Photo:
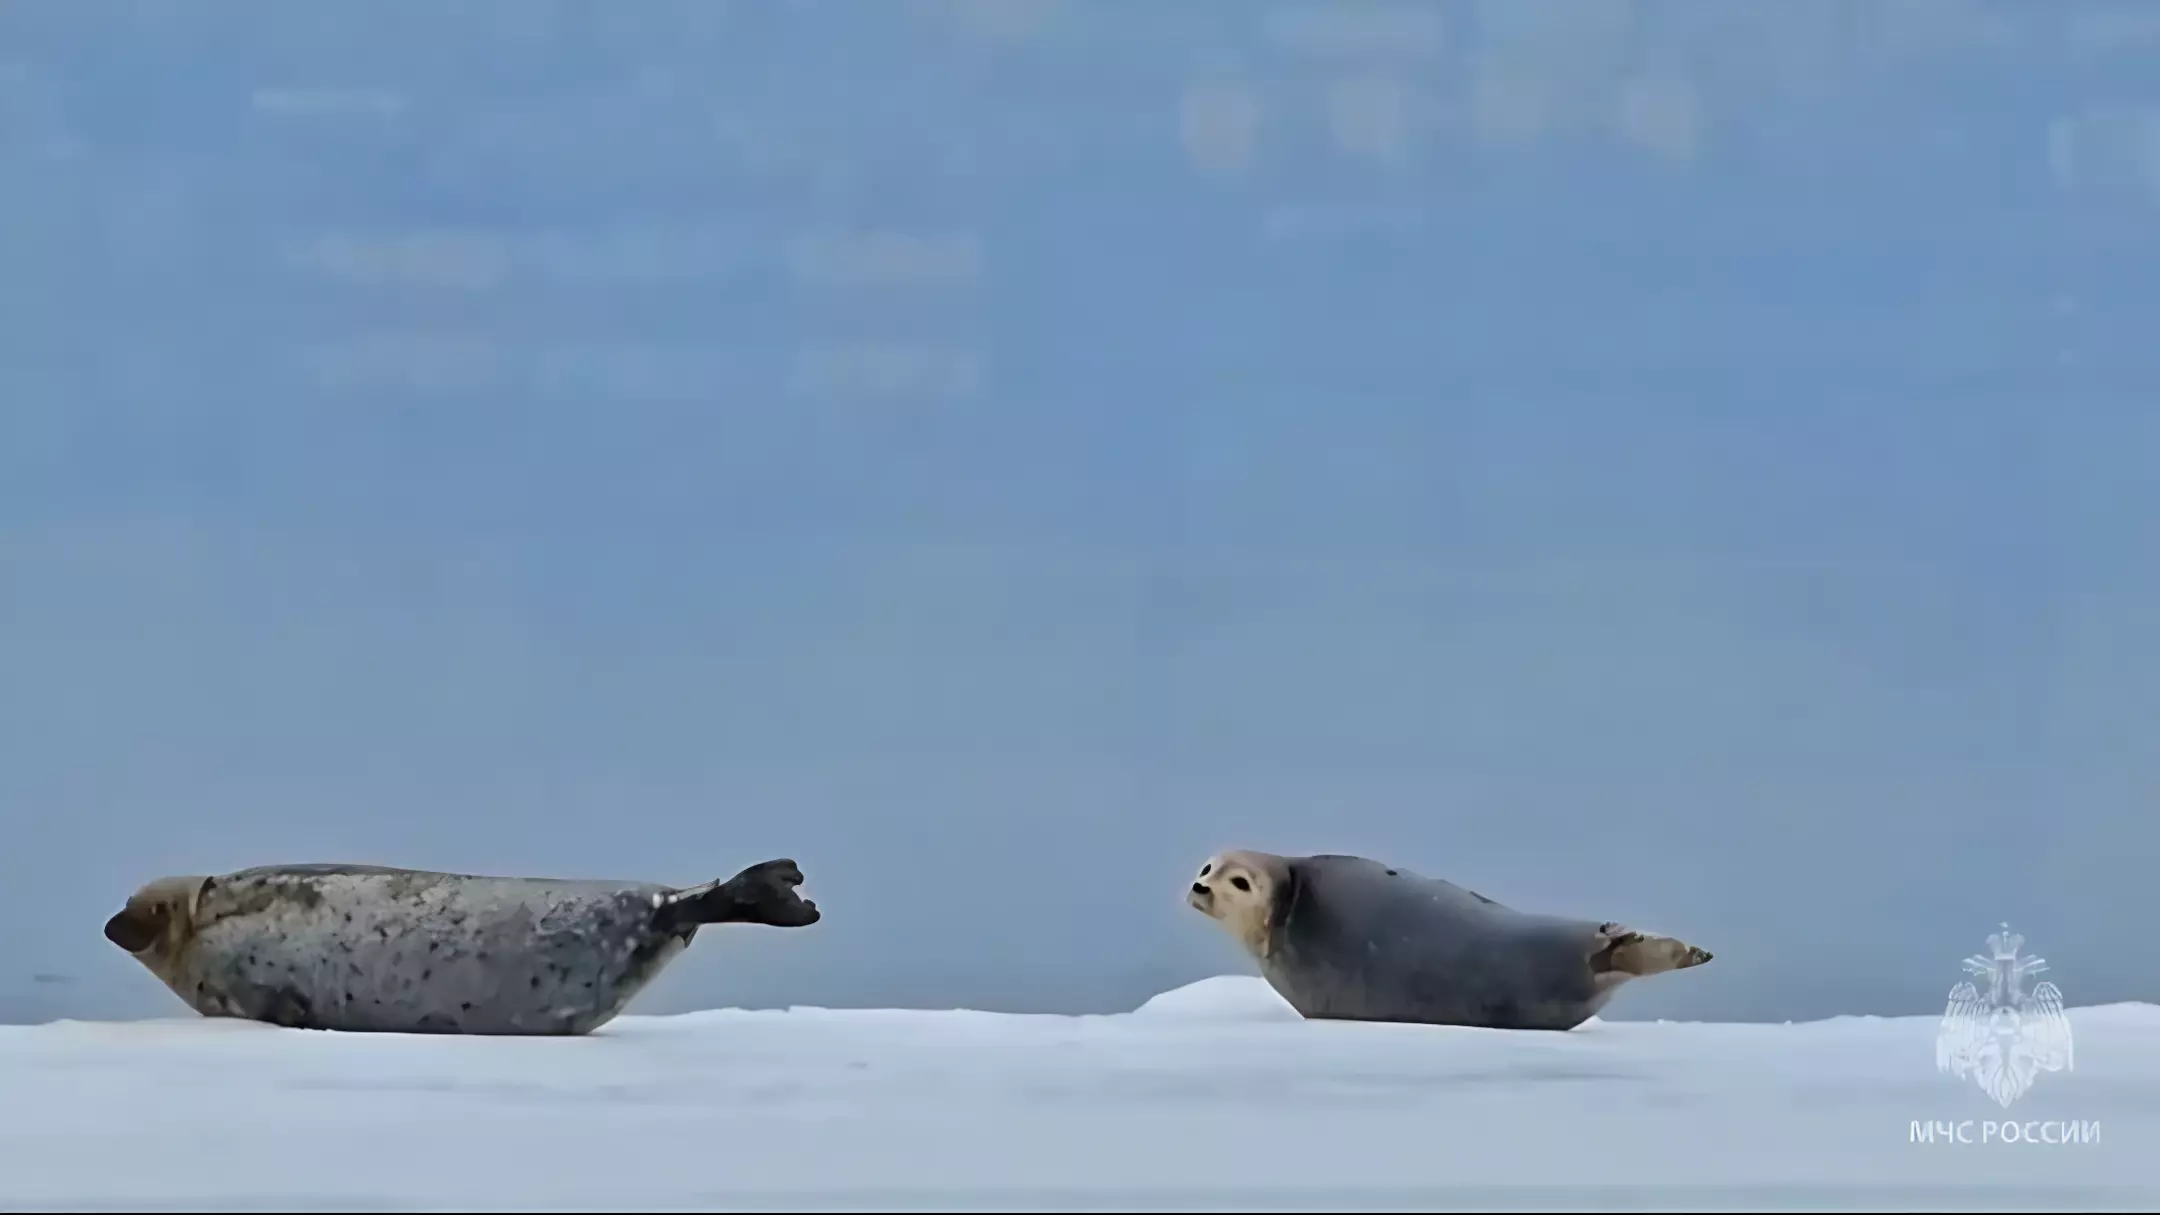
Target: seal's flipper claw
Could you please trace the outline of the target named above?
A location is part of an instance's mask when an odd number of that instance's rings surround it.
[[[805,881],[802,871],[792,859],[776,859],[752,866],[731,878],[678,892],[661,903],[659,911],[681,926],[742,922],[781,927],[804,927],[817,923],[821,917],[815,904],[799,895],[795,888]]]
[[[1616,924],[1607,924],[1600,927],[1601,947],[1593,957],[1593,971],[1635,976],[1647,976],[1701,965],[1711,960],[1712,953],[1673,938],[1643,934]]]

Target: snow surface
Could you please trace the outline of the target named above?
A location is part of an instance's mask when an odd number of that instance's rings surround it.
[[[2118,1005],[2073,1010],[2076,1070],[2047,1075],[2007,1112],[1934,1066],[1934,1018],[1846,1018],[1793,1025],[1592,1022],[1567,1035],[1302,1022],[1258,979],[1224,976],[1160,995],[1130,1014],[1079,1017],[892,1010],[719,1011],[667,1017],[624,1016],[590,1038],[537,1040],[341,1035],[196,1019],[0,1028],[0,1207],[176,1209],[994,1209],[1621,1209],[2149,1209],[2160,1196],[2160,1006]],[[2074,1144],[1912,1144],[1913,1121],[2099,1121],[2100,1141]]]

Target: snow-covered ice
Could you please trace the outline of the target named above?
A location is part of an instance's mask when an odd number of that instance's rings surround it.
[[[1074,1017],[887,1010],[720,1011],[668,1017],[624,1016],[589,1039],[534,1040],[338,1035],[196,1019],[0,1028],[0,1207],[289,1209],[726,1208],[780,1209],[1201,1208],[1244,1211],[1305,1208],[2149,1209],[2160,1196],[2160,1006],[2118,1005],[2073,1010],[2075,1070],[2047,1075],[2005,1112],[1975,1086],[1935,1071],[1933,1018],[1847,1018],[1791,1025],[1600,1022],[1556,1034],[1300,1022],[1257,978],[1222,977],[1163,994],[1130,1014]],[[1913,1122],[2028,1123],[2099,1123],[2096,1143],[1913,1143]]]

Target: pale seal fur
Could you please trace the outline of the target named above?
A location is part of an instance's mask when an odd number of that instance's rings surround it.
[[[1630,979],[1706,964],[1712,954],[1674,939],[1637,932],[1622,925],[1521,912],[1459,886],[1360,857],[1333,855],[1293,857],[1236,849],[1209,858],[1187,892],[1187,902],[1229,931],[1256,960],[1267,983],[1307,1019],[1401,1022],[1511,1029],[1569,1030],[1591,1017]]]
[[[804,876],[792,860],[780,859],[752,866],[730,879],[685,889],[650,883],[481,876],[361,865],[290,865],[253,868],[219,876],[168,876],[145,884],[103,927],[106,938],[132,955],[196,1012],[298,1028],[485,1035],[580,1035],[607,1023],[708,924],[739,922],[802,928],[820,920],[816,905],[795,893]]]

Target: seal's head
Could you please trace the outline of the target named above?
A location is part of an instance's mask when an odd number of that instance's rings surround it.
[[[199,901],[210,880],[200,876],[176,876],[157,879],[144,885],[127,900],[126,906],[107,921],[103,931],[107,939],[148,966],[154,972],[161,972],[164,966],[192,936],[196,928]]]
[[[1281,856],[1248,850],[1231,850],[1214,855],[1201,867],[1187,894],[1187,904],[1218,922],[1257,957],[1267,957],[1271,951],[1270,937],[1280,913],[1281,896],[1290,878],[1289,863]]]

